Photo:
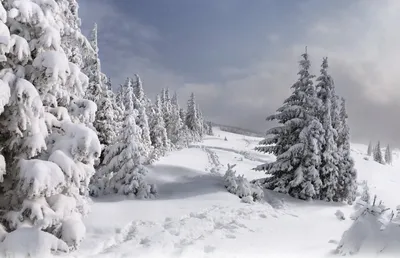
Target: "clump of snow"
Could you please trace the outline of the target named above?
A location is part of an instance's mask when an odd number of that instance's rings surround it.
[[[76,87],[72,87],[77,91],[73,92],[78,96],[83,96],[88,83],[88,77],[80,71],[80,70],[79,66],[73,63],[69,62],[70,72],[70,76],[68,77],[67,84]]]
[[[245,202],[249,202],[262,200],[264,197],[264,193],[260,186],[251,183],[242,175],[236,176],[236,172],[232,169],[237,165],[232,165],[228,164],[228,168],[224,176],[225,186],[229,192],[236,195],[240,198]]]
[[[27,160],[21,159],[19,162],[20,173],[19,174],[19,188],[21,192],[30,198],[34,198],[44,196],[50,196],[57,193],[61,190],[61,186],[65,183],[63,174],[60,168],[56,164],[52,162],[35,159]]]
[[[77,213],[75,213],[65,219],[62,223],[62,238],[72,249],[76,249],[79,245],[83,239],[86,233],[86,228],[81,219],[81,215]]]
[[[6,173],[6,163],[3,155],[0,154],[0,182],[3,182],[4,180],[4,176]]]
[[[345,218],[344,214],[341,210],[337,210],[335,213],[335,217],[336,216],[338,220],[345,220]]]
[[[59,195],[54,195],[47,198],[47,201],[52,210],[56,213],[58,217],[62,218],[66,217],[71,216],[76,206],[76,201],[73,197],[67,196],[63,194],[57,194]]]
[[[75,99],[71,101],[69,108],[70,113],[76,118],[83,123],[88,124],[92,123],[94,122],[97,109],[97,106],[93,101],[85,99]]]
[[[59,50],[61,38],[60,36],[60,32],[55,28],[51,26],[46,26],[48,27],[44,28],[44,32],[39,39],[40,46],[41,45],[47,48],[48,49]]]
[[[71,182],[78,186],[81,180],[80,173],[80,169],[71,157],[70,157],[62,151],[61,150],[57,150],[53,152],[49,158],[49,161],[51,161],[58,165],[64,173],[66,177],[66,182]]]
[[[4,55],[7,54],[9,51],[10,33],[10,32],[8,28],[4,23],[3,21],[0,21],[0,61],[3,62],[7,60],[7,57]]]
[[[31,1],[17,0],[12,2],[12,7],[13,7],[8,13],[8,17],[12,19],[14,19],[22,23],[29,23],[33,21],[37,24],[41,22],[43,19],[44,15],[41,7],[37,4]]]
[[[20,61],[24,64],[30,59],[31,54],[29,45],[25,38],[22,37],[15,34],[13,34],[10,39],[9,46],[9,51]]]
[[[68,252],[68,247],[66,243],[54,236],[48,233],[44,232],[37,228],[23,227],[9,233],[5,236],[4,241],[0,243],[0,252],[3,257],[35,257],[39,258],[53,257],[51,253],[64,252]]]
[[[47,111],[49,112],[57,118],[58,120],[63,121],[71,121],[71,119],[69,115],[68,110],[64,107],[57,107],[51,108],[47,107]]]
[[[33,67],[34,67],[40,71],[44,71],[47,77],[51,77],[52,81],[57,81],[59,78],[64,84],[67,78],[70,73],[69,63],[67,57],[63,52],[55,51],[47,51],[39,54],[35,59],[33,63]]]
[[[10,97],[10,89],[9,85],[2,80],[0,80],[0,113],[1,115],[4,111],[4,107],[9,103]]]

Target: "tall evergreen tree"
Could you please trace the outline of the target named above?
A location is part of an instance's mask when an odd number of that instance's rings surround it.
[[[95,24],[91,34],[90,43],[94,51],[94,55],[91,62],[87,64],[87,68],[90,72],[89,77],[90,81],[89,85],[89,89],[86,93],[87,97],[96,103],[97,107],[96,118],[93,125],[98,134],[101,144],[108,146],[114,139],[117,133],[116,122],[117,110],[115,110],[114,95],[111,89],[111,84],[110,79],[101,72],[101,65],[98,53],[99,53],[97,31],[97,24]]]
[[[183,147],[186,146],[186,139],[188,137],[184,135],[188,132],[184,129],[184,124],[181,118],[180,111],[180,107],[178,102],[177,93],[175,92],[171,100],[171,110],[170,123],[169,130],[170,128],[171,137],[170,139],[172,144],[178,149]]]
[[[392,157],[392,151],[389,144],[388,144],[385,151],[385,160],[386,164],[392,165],[393,158]]]
[[[134,96],[132,87],[125,88],[126,89],[124,125],[115,143],[107,148],[109,148],[103,162],[104,165],[99,173],[104,177],[103,185],[98,185],[98,189],[93,191],[94,194],[117,194],[133,195],[142,198],[152,198],[156,193],[155,187],[146,183],[144,176],[146,175],[147,171],[143,165],[144,159],[142,155],[144,146],[141,141],[141,129],[136,124],[135,118],[137,117],[137,112],[134,108],[134,102],[132,97]]]
[[[133,95],[134,103],[134,108],[138,111],[137,124],[140,127],[141,131],[141,137],[144,147],[144,151],[145,151],[144,155],[147,157],[150,157],[151,150],[152,148],[151,146],[150,131],[147,113],[146,110],[145,96],[141,80],[140,79],[139,75],[135,74],[135,80],[133,84],[133,89],[134,97]]]
[[[330,75],[328,75],[328,62],[327,58],[324,58],[321,67],[321,74],[317,79],[318,83],[316,87],[317,91],[317,95],[320,100],[320,104],[318,109],[319,119],[321,121],[324,132],[324,141],[322,145],[321,153],[322,155],[321,160],[320,175],[322,183],[322,186],[320,194],[320,199],[330,201],[332,201],[336,191],[337,191],[337,183],[339,171],[338,164],[338,155],[337,144],[335,140],[337,137],[337,133],[332,124],[332,120],[331,116],[332,112],[332,98],[334,91],[334,84]]]
[[[277,120],[281,125],[267,131],[267,138],[260,142],[260,146],[255,149],[261,152],[276,154],[276,161],[258,166],[254,169],[265,171],[271,177],[262,180],[265,187],[280,192],[289,194],[294,197],[302,199],[307,199],[318,198],[322,184],[318,170],[321,164],[320,155],[321,143],[323,140],[323,129],[321,124],[318,120],[314,111],[318,102],[315,89],[312,80],[314,76],[309,73],[310,63],[307,52],[301,56],[299,78],[296,83],[292,86],[293,91],[290,97],[285,100],[283,106],[277,110],[277,113],[268,117],[267,120],[272,121]]]
[[[357,173],[354,167],[354,162],[351,157],[350,142],[350,130],[347,121],[348,117],[346,109],[346,104],[344,98],[341,99],[340,112],[339,116],[340,118],[340,124],[338,132],[338,138],[337,145],[338,143],[339,161],[339,169],[338,186],[338,190],[334,198],[335,201],[346,201],[351,204],[356,198],[357,183],[356,181]]]
[[[199,119],[198,115],[198,111],[194,93],[192,93],[188,101],[187,106],[186,117],[185,122],[186,120],[186,125],[191,132],[193,136],[193,140],[197,141],[201,139],[201,134],[202,128]]]
[[[23,230],[41,238],[56,239],[47,233],[55,235],[59,241],[53,248],[58,249],[68,245],[70,249],[77,248],[84,236],[85,228],[81,218],[88,213],[87,189],[90,178],[94,172],[94,161],[100,156],[100,144],[95,133],[83,124],[73,122],[72,115],[88,121],[96,109],[91,105],[79,107],[73,114],[70,108],[77,103],[90,103],[83,97],[88,84],[88,77],[80,70],[84,53],[78,41],[85,38],[80,32],[79,26],[78,7],[76,1],[60,0],[50,1],[0,1],[0,25],[2,29],[0,47],[1,68],[0,73],[0,145],[6,166],[6,173],[1,168],[0,187],[0,219],[2,229],[8,232]]]
[[[161,156],[165,155],[165,154],[170,148],[169,139],[168,139],[162,114],[162,105],[161,100],[159,95],[157,95],[155,105],[154,107],[152,119],[150,127],[150,136],[152,144],[154,148],[154,152],[152,156],[153,159],[156,160]]]
[[[367,153],[368,156],[371,156],[373,152],[373,149],[372,142],[370,141],[368,146]]]
[[[380,141],[378,141],[378,142],[374,149],[373,154],[374,161],[375,161],[381,164],[384,164],[384,162],[381,150]]]
[[[90,40],[90,44],[92,47],[94,52],[92,57],[87,61],[86,68],[87,74],[89,78],[89,85],[86,91],[86,98],[98,104],[102,96],[103,87],[102,82],[102,77],[100,61],[98,54],[98,50],[97,27],[97,23],[92,30]]]

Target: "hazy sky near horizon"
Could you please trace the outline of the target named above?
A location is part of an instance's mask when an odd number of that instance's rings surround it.
[[[110,76],[115,87],[137,72],[141,77],[146,91],[152,97],[164,87],[177,91],[180,96],[180,104],[185,106],[187,97],[193,90],[205,115],[209,120],[264,132],[268,127],[265,117],[274,112],[290,93],[290,87],[297,79],[298,63],[306,45],[311,58],[313,72],[318,75],[322,58],[328,55],[330,68],[339,94],[346,98],[352,137],[353,142],[363,142],[381,140],[383,144],[390,143],[400,147],[400,30],[400,1],[396,0],[251,0],[173,0],[169,1],[109,0],[79,0],[83,32],[88,35],[94,23],[98,22],[100,55],[103,72]]]

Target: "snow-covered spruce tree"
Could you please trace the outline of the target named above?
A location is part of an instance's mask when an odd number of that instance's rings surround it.
[[[373,149],[372,142],[370,141],[368,146],[367,153],[368,156],[371,156],[373,152]]]
[[[72,115],[89,120],[93,110],[81,108],[72,114],[69,107],[84,102],[84,94],[89,79],[79,70],[79,65],[71,62],[78,59],[66,54],[68,42],[72,34],[77,38],[84,38],[77,27],[77,2],[64,0],[52,1],[27,1],[1,1],[0,6],[0,22],[2,38],[0,45],[1,70],[0,75],[0,143],[6,165],[6,174],[2,168],[0,204],[1,220],[6,230],[18,232],[38,231],[37,236],[50,239],[44,232],[56,235],[60,240],[59,248],[66,243],[71,248],[77,248],[85,233],[82,217],[88,212],[87,189],[90,178],[94,174],[93,163],[100,153],[100,144],[95,133],[84,125],[73,122]]]
[[[160,157],[166,154],[167,151],[169,151],[170,147],[169,139],[168,139],[162,114],[162,107],[161,100],[159,95],[157,95],[155,105],[153,108],[153,112],[152,119],[150,125],[150,136],[153,148],[154,148],[152,156],[152,160],[156,160]]]
[[[379,140],[373,151],[373,155],[374,161],[375,161],[381,164],[384,164],[384,162],[381,149],[380,142]]]
[[[156,193],[155,186],[147,184],[144,178],[148,170],[143,165],[147,157],[142,156],[144,146],[141,140],[141,128],[136,124],[137,112],[134,108],[133,91],[133,87],[127,87],[124,101],[125,109],[125,115],[122,129],[115,141],[115,143],[107,147],[106,154],[103,161],[103,165],[98,174],[103,176],[103,181],[99,180],[100,183],[96,185],[97,189],[92,188],[92,195],[113,194],[121,194],[135,196],[138,198],[152,198]]]
[[[170,139],[172,144],[173,133],[174,131],[174,122],[172,116],[172,104],[171,99],[169,94],[169,90],[168,88],[166,89],[162,89],[161,100],[163,117],[167,133],[168,139]]]
[[[134,105],[134,109],[138,111],[137,124],[141,130],[141,139],[143,144],[144,150],[144,156],[148,158],[150,157],[152,150],[150,135],[150,131],[147,113],[146,108],[146,102],[145,104],[146,99],[143,88],[141,80],[139,75],[135,74],[135,78],[133,84],[133,89],[134,97],[133,95]]]
[[[197,112],[196,110],[197,118],[200,127],[199,130],[199,135],[201,139],[203,138],[206,131],[205,130],[205,123],[203,115],[199,106],[199,105],[196,106]]]
[[[307,52],[301,56],[299,78],[296,83],[292,86],[293,91],[290,97],[285,100],[283,106],[277,110],[277,113],[268,117],[267,120],[272,121],[277,120],[281,125],[267,130],[267,138],[260,142],[260,146],[256,147],[257,151],[276,154],[275,162],[260,165],[254,169],[265,171],[270,176],[260,181],[261,184],[268,188],[278,192],[287,193],[294,197],[302,199],[315,199],[319,197],[320,191],[322,184],[318,170],[321,164],[320,155],[321,144],[323,141],[324,132],[321,124],[316,117],[315,111],[318,101],[312,79],[314,76],[309,73],[310,63]]]
[[[96,103],[98,103],[101,97],[103,89],[102,80],[101,68],[100,61],[98,57],[98,53],[99,49],[98,50],[97,33],[97,23],[92,30],[90,38],[90,44],[92,47],[94,52],[92,57],[88,58],[88,63],[86,66],[87,74],[89,78],[89,85],[86,91],[86,95],[87,99],[91,100]]]
[[[175,92],[171,100],[171,105],[170,122],[168,128],[170,131],[171,137],[170,139],[175,148],[179,149],[184,147],[186,146],[186,142],[184,134],[186,133],[185,131],[184,124],[181,118],[180,113],[180,107],[178,101],[177,93]]]
[[[111,81],[101,72],[101,65],[99,57],[99,53],[97,33],[97,24],[95,24],[89,41],[94,53],[87,57],[86,69],[88,72],[90,82],[88,91],[86,93],[87,98],[88,98],[95,102],[98,108],[96,114],[96,118],[93,124],[96,131],[97,131],[101,144],[108,146],[113,140],[117,132],[115,127],[116,121],[114,95],[111,89],[111,85],[105,85]]]
[[[389,144],[388,144],[385,150],[385,160],[386,164],[392,165],[393,158],[392,157],[392,152]]]
[[[337,184],[339,173],[338,162],[339,164],[339,155],[335,139],[337,139],[337,131],[333,128],[331,116],[332,110],[331,111],[332,104],[331,102],[334,91],[334,85],[333,80],[327,71],[328,67],[328,59],[324,57],[321,67],[321,74],[317,79],[318,83],[316,87],[318,97],[320,101],[318,108],[318,116],[324,130],[324,139],[321,151],[321,164],[319,169],[322,185],[319,198],[322,200],[333,201],[333,198],[337,189]]]
[[[214,135],[212,127],[212,122],[209,122],[209,121],[205,123],[206,127],[206,134],[212,136]]]
[[[198,118],[197,110],[197,106],[194,93],[192,93],[189,99],[187,104],[187,108],[185,122],[189,130],[191,130],[192,136],[194,141],[199,141],[201,138],[201,132],[202,128]]]
[[[356,196],[357,188],[357,184],[356,180],[357,176],[357,173],[354,167],[354,162],[351,156],[350,143],[350,130],[347,121],[348,115],[347,115],[345,99],[343,98],[341,99],[340,112],[339,116],[340,118],[340,125],[338,131],[338,138],[337,142],[338,146],[338,151],[340,154],[338,167],[339,165],[338,189],[334,198],[337,202],[346,201],[350,204],[355,200]]]

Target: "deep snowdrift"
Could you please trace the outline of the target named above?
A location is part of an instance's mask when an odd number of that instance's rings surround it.
[[[238,197],[227,192],[224,186],[223,176],[227,168],[227,164],[237,164],[235,170],[250,180],[264,176],[262,173],[250,170],[263,161],[274,160],[273,156],[260,154],[252,150],[260,139],[226,132],[215,129],[215,136],[209,136],[203,142],[170,154],[151,166],[147,181],[158,184],[159,197],[155,200],[130,200],[118,197],[96,200],[89,216],[85,221],[87,236],[78,252],[66,255],[70,257],[297,257],[320,257],[331,256],[344,231],[349,228],[352,222],[349,218],[354,211],[353,206],[320,202],[305,202],[265,190],[264,202],[251,204],[243,203]],[[372,194],[377,194],[389,208],[394,208],[399,204],[400,188],[400,164],[397,159],[398,153],[394,153],[394,164],[385,166],[370,160],[364,160],[367,146],[354,144],[351,149],[358,173],[358,181],[367,180]],[[339,220],[335,214],[339,210],[343,213],[345,220]]]

